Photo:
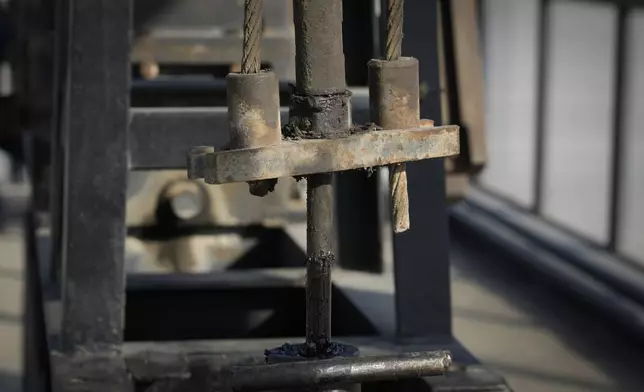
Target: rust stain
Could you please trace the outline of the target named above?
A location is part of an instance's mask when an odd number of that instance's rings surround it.
[[[248,148],[275,145],[280,142],[281,138],[280,124],[278,122],[277,127],[272,127],[265,121],[264,110],[260,108],[248,106],[242,102],[239,106],[239,121],[235,124],[230,124],[239,130],[243,140],[239,140],[240,147]]]
[[[435,123],[434,120],[428,119],[421,119],[419,122],[419,126],[424,127],[433,127]]]
[[[420,119],[418,102],[412,102],[412,95],[408,92],[391,86],[387,89],[387,93],[384,99],[384,103],[387,107],[384,108],[387,112],[385,128],[390,128],[394,127],[399,128],[413,128],[419,126]]]
[[[316,173],[349,170],[438,157],[450,156],[458,153],[460,147],[458,127],[454,126],[440,127],[427,126],[402,130],[371,131],[367,133],[357,134],[350,137],[330,140],[303,140],[284,142],[268,147],[261,147],[208,154],[208,182],[234,182],[249,181],[287,176],[307,175]],[[250,116],[250,124],[257,120],[257,116]],[[429,121],[423,121],[423,125],[433,123]]]

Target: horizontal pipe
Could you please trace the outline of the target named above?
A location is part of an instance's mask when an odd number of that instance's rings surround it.
[[[444,374],[451,363],[451,354],[447,351],[434,351],[409,353],[393,356],[346,358],[339,358],[323,360],[305,361],[256,366],[241,366],[232,368],[232,387],[235,392],[331,386],[341,384],[391,380],[410,378],[417,378]]]
[[[644,287],[641,283],[644,279],[644,274],[641,268],[631,261],[622,259],[617,255],[597,248],[587,241],[551,223],[509,204],[497,199],[480,188],[474,188],[468,194],[467,203],[479,210],[533,242],[566,261],[571,265],[583,271],[594,278],[616,288],[640,304],[644,304]]]
[[[468,201],[452,208],[450,227],[463,233],[469,233],[477,239],[503,251],[509,258],[513,265],[520,263],[551,281],[554,285],[570,293],[575,297],[606,313],[606,318],[615,321],[641,337],[641,332],[644,328],[644,309],[641,304],[626,296],[615,288],[580,268],[569,260],[494,216],[490,212]]]

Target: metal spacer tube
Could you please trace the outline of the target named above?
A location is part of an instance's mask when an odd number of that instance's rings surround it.
[[[372,121],[385,129],[398,129],[415,128],[419,126],[420,118],[419,87],[419,65],[417,59],[410,57],[401,57],[400,59],[391,61],[376,59],[369,60],[368,65],[370,111]]]
[[[278,78],[275,73],[268,71],[249,74],[231,73],[226,76],[228,116],[230,128],[230,149],[239,149],[270,146],[281,142],[281,131]]]
[[[370,107],[370,113],[372,121],[384,129],[399,129],[419,127],[420,117],[418,62],[415,58],[407,57],[402,57],[395,60],[385,60],[373,59],[368,64]],[[404,165],[393,165],[391,179],[392,193],[393,225],[394,232],[398,233],[406,231],[410,227],[409,212],[409,204],[407,192],[407,177],[405,172]]]
[[[241,149],[272,146],[280,143],[282,139],[280,117],[279,87],[277,74],[269,71],[262,71],[258,73],[245,74],[241,73],[229,73],[226,79],[227,87],[227,101],[230,136],[229,149]],[[274,189],[277,179],[249,182],[250,193],[256,196],[264,196]]]

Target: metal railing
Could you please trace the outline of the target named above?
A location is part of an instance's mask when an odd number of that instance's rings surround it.
[[[612,25],[615,47],[611,50],[614,55],[609,61],[612,63],[609,69],[612,86],[609,92],[598,91],[597,94],[610,93],[613,107],[610,122],[609,172],[608,189],[599,190],[607,193],[608,197],[607,216],[607,237],[605,241],[597,241],[584,234],[576,225],[553,220],[545,211],[546,185],[546,168],[551,139],[553,133],[548,131],[548,100],[552,95],[549,71],[553,69],[552,43],[555,39],[552,26],[553,4],[565,2],[561,0],[533,0],[538,3],[536,53],[537,72],[536,79],[536,119],[534,143],[531,147],[535,150],[533,172],[529,175],[532,179],[532,200],[525,207],[537,217],[553,225],[587,241],[591,246],[598,247],[614,254],[623,259],[629,259],[620,249],[621,234],[623,230],[623,218],[628,212],[623,202],[625,189],[625,167],[627,160],[625,148],[627,144],[625,118],[627,107],[627,86],[632,83],[628,76],[628,50],[637,44],[632,42],[633,36],[628,34],[629,21],[632,25],[635,19],[628,17],[637,10],[641,10],[644,5],[641,1],[602,1],[598,3],[612,3],[616,14],[615,21]],[[511,192],[492,190],[479,180],[480,187],[503,198],[513,199]],[[481,22],[485,43],[485,15],[481,12]],[[571,3],[592,5],[598,1],[575,1]],[[640,254],[634,261],[641,265],[644,261],[644,254]],[[583,138],[584,129],[579,129],[579,139]],[[489,160],[496,159],[492,153]],[[584,201],[583,195],[580,195],[580,202]],[[510,128],[502,132],[513,132]],[[587,26],[590,30],[596,26]]]

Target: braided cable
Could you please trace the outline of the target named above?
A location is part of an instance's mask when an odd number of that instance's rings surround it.
[[[396,60],[400,58],[401,54],[403,31],[403,10],[404,0],[389,0],[388,3],[387,26],[386,31],[386,60]]]
[[[398,164],[390,166],[390,180],[392,203],[393,232],[400,233],[408,230],[410,226],[409,209],[409,203],[407,185],[407,176],[405,164]],[[403,31],[403,10],[404,0],[389,0],[388,7],[386,37],[386,46],[385,50],[386,60],[392,61],[400,58],[401,54]]]
[[[260,59],[260,49],[262,26],[263,4],[263,0],[245,0],[244,11],[243,45],[242,64],[242,73],[248,74],[251,73],[259,73],[261,64]]]

